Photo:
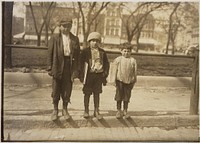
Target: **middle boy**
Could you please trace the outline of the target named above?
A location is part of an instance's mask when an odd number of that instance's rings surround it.
[[[94,115],[97,119],[101,119],[103,118],[99,111],[100,93],[102,93],[102,84],[106,86],[106,79],[109,73],[109,62],[105,51],[101,48],[100,47],[101,39],[101,35],[97,32],[93,32],[91,33],[90,33],[87,40],[89,43],[89,47],[85,49],[83,49],[80,55],[80,72],[81,70],[80,76],[80,80],[83,84],[84,102],[85,111],[84,112],[84,118],[88,118],[89,116],[89,105],[90,95],[93,94],[94,98]]]

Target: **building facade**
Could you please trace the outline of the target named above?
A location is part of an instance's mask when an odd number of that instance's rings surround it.
[[[98,16],[91,28],[90,32],[95,31],[101,33],[102,37],[102,44],[103,42],[105,48],[115,49],[117,47],[122,43],[127,42],[127,33],[126,28],[123,22],[123,18],[125,18],[129,16],[125,14],[122,13],[123,9],[117,5],[113,5],[111,6],[106,8],[104,12]],[[52,29],[56,27],[56,21],[61,18],[67,17],[71,17],[73,20],[73,22],[72,33],[79,36],[80,42],[83,42],[83,36],[81,18],[78,21],[76,14],[77,13],[74,13],[72,8],[56,7],[52,16],[51,17],[51,22],[49,26],[53,28]],[[155,19],[154,19],[153,15],[149,15],[142,29],[139,41],[140,47],[144,50],[154,50],[155,45],[156,41],[154,38]],[[32,41],[36,42],[37,38],[35,30],[34,23],[30,9],[29,5],[26,6],[25,27],[25,40],[28,41]],[[40,28],[43,22],[43,17],[42,19],[43,14],[40,12],[42,11],[40,6],[34,6],[33,8],[36,21],[38,29]],[[45,39],[45,28],[43,28],[41,40],[42,39],[43,42]],[[136,45],[136,39],[134,36],[131,42],[134,45]],[[48,30],[50,31],[47,32],[51,34],[52,31]]]

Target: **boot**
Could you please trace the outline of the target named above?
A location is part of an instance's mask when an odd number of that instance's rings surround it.
[[[94,117],[95,117],[99,120],[100,120],[104,117],[99,113],[99,109],[97,108],[95,108],[94,113]]]
[[[54,121],[58,119],[58,110],[55,110],[54,108],[52,115],[51,116],[51,120]]]
[[[85,109],[83,117],[85,118],[89,118],[89,103],[90,95],[85,95],[84,98],[84,105]]]
[[[127,112],[127,110],[124,110],[123,113],[125,119],[131,118],[130,117],[130,116]]]
[[[95,107],[94,113],[94,117],[95,117],[99,120],[100,120],[104,117],[99,113],[99,94],[95,94],[97,95],[94,95],[94,109]]]
[[[123,114],[124,118],[128,119],[129,117],[130,119],[130,116],[127,112],[128,106],[128,102],[126,101],[124,101],[124,109]]]
[[[54,109],[51,116],[51,120],[54,121],[58,119],[58,102],[55,102],[54,105]]]
[[[86,109],[86,106],[85,109],[83,117],[85,118],[89,118],[89,111],[90,110]]]
[[[116,118],[118,119],[122,117],[122,111],[120,110],[118,110],[116,114]]]
[[[117,101],[117,110],[118,110],[116,114],[116,118],[118,119],[122,117],[121,105],[121,101]]]
[[[68,102],[63,102],[63,106],[62,115],[63,115],[65,120],[67,120],[71,118],[71,117],[68,112],[67,105],[68,107]]]

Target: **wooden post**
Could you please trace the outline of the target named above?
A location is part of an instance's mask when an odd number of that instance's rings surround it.
[[[199,99],[199,50],[195,50],[194,56],[195,56],[193,67],[192,72],[192,86],[191,90],[190,105],[190,110],[189,114],[192,115],[198,115],[198,111]]]
[[[11,44],[12,38],[12,24],[13,8],[13,2],[3,2],[2,5],[3,15],[2,13],[3,21],[3,25],[2,23],[3,29],[2,27],[3,35],[3,39],[2,41],[3,45],[2,49],[3,47],[3,54],[4,66],[10,68],[12,67],[12,58],[11,47],[5,47],[6,44]]]

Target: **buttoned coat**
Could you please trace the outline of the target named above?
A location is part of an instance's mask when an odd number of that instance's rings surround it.
[[[62,37],[61,33],[57,33],[59,34],[53,34],[50,39],[48,47],[48,51],[47,62],[48,69],[47,69],[52,76],[57,79],[61,79],[64,65],[64,50]],[[71,74],[72,78],[78,78],[79,70],[79,60],[80,50],[79,39],[70,32],[69,35],[70,41],[70,49],[71,53],[70,56],[71,70]]]

